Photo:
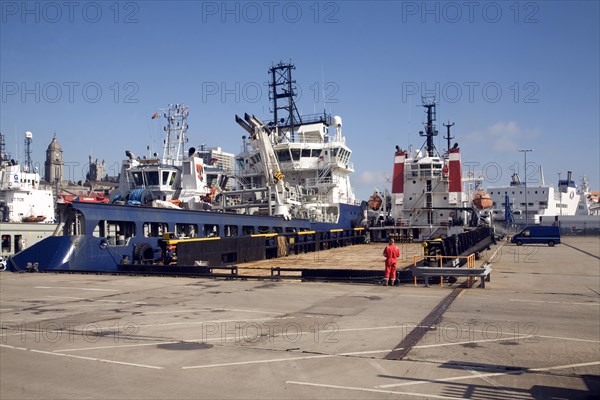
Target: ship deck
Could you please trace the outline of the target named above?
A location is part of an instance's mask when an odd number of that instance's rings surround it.
[[[239,276],[271,276],[271,268],[324,269],[342,270],[340,269],[381,271],[383,275],[385,259],[382,254],[387,243],[371,243],[358,245],[341,247],[309,253],[293,254],[280,258],[263,260],[237,264]],[[397,243],[396,246],[400,249],[401,253],[397,266],[399,270],[411,267],[414,255],[421,259],[423,254],[423,249],[421,243]]]
[[[600,237],[563,237],[563,244],[553,247],[497,244],[484,257],[492,258],[494,269],[486,289],[467,289],[454,285],[424,287],[407,284],[396,287],[320,282],[209,279],[141,276],[78,274],[0,274],[0,399],[29,399],[230,398],[275,399],[354,398],[381,399],[385,398],[490,399],[595,398],[600,392]],[[300,265],[382,268],[381,244],[371,244],[270,261],[290,268]]]

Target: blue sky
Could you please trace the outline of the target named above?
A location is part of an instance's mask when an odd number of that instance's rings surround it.
[[[359,198],[366,199],[375,187],[382,188],[392,172],[394,145],[420,147],[424,141],[417,135],[425,118],[420,95],[438,95],[439,148],[445,149],[443,122],[455,122],[452,133],[461,147],[463,160],[486,173],[485,186],[507,184],[515,167],[522,171],[523,157],[516,148],[530,148],[528,178],[531,183],[540,177],[532,172],[542,165],[547,183],[553,183],[571,169],[577,182],[587,174],[594,190],[600,190],[600,100],[600,11],[598,1],[476,2],[426,2],[414,1],[272,2],[126,1],[24,2],[2,0],[0,11],[0,127],[14,158],[23,159],[23,133],[34,132],[34,161],[43,164],[45,150],[55,133],[64,150],[69,179],[82,179],[89,153],[107,162],[110,173],[117,173],[126,149],[145,155],[147,145],[159,150],[161,123],[150,119],[154,112],[172,102],[189,105],[190,145],[219,146],[232,153],[239,152],[244,131],[234,122],[234,115],[246,112],[268,117],[267,71],[271,64],[290,60],[296,65],[295,78],[302,93],[297,105],[304,114],[323,110],[343,117],[343,128],[356,170],[352,180]]]

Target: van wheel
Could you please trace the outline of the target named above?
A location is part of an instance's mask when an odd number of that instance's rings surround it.
[[[555,242],[553,241],[549,241],[548,244],[549,247],[553,247],[555,244]]]
[[[521,246],[522,245],[522,241],[521,240],[517,240],[516,243],[517,246]]]

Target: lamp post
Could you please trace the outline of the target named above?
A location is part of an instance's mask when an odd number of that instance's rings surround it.
[[[527,189],[527,153],[533,151],[533,149],[518,149],[519,152],[523,152],[524,154],[524,170],[525,202],[525,221],[527,226],[528,224],[528,210]]]
[[[560,197],[559,205],[560,209],[560,214],[562,217],[562,190],[561,192],[560,188],[561,172],[558,172],[559,181],[558,185],[558,189]]]

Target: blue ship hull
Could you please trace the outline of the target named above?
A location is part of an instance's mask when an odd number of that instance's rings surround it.
[[[363,214],[363,207],[354,205],[341,204],[338,223],[314,222],[304,219],[296,219],[286,220],[281,217],[247,215],[206,211],[179,210],[107,204],[74,203],[67,208],[65,214],[65,231],[70,235],[49,237],[15,255],[8,260],[7,270],[12,271],[36,270],[41,271],[102,272],[119,272],[119,265],[135,260],[137,250],[144,248],[146,258],[160,259],[159,241],[165,232],[173,232],[177,226],[192,226],[196,228],[197,238],[210,236],[202,227],[211,227],[221,235],[226,236],[225,232],[235,231],[235,236],[242,236],[246,233],[287,233],[308,230],[325,231],[335,229],[347,230],[360,226]],[[116,226],[126,232],[120,237],[107,235],[101,228],[109,225]],[[160,226],[161,233],[151,232],[154,226]],[[148,251],[155,252],[154,256],[148,255]]]

